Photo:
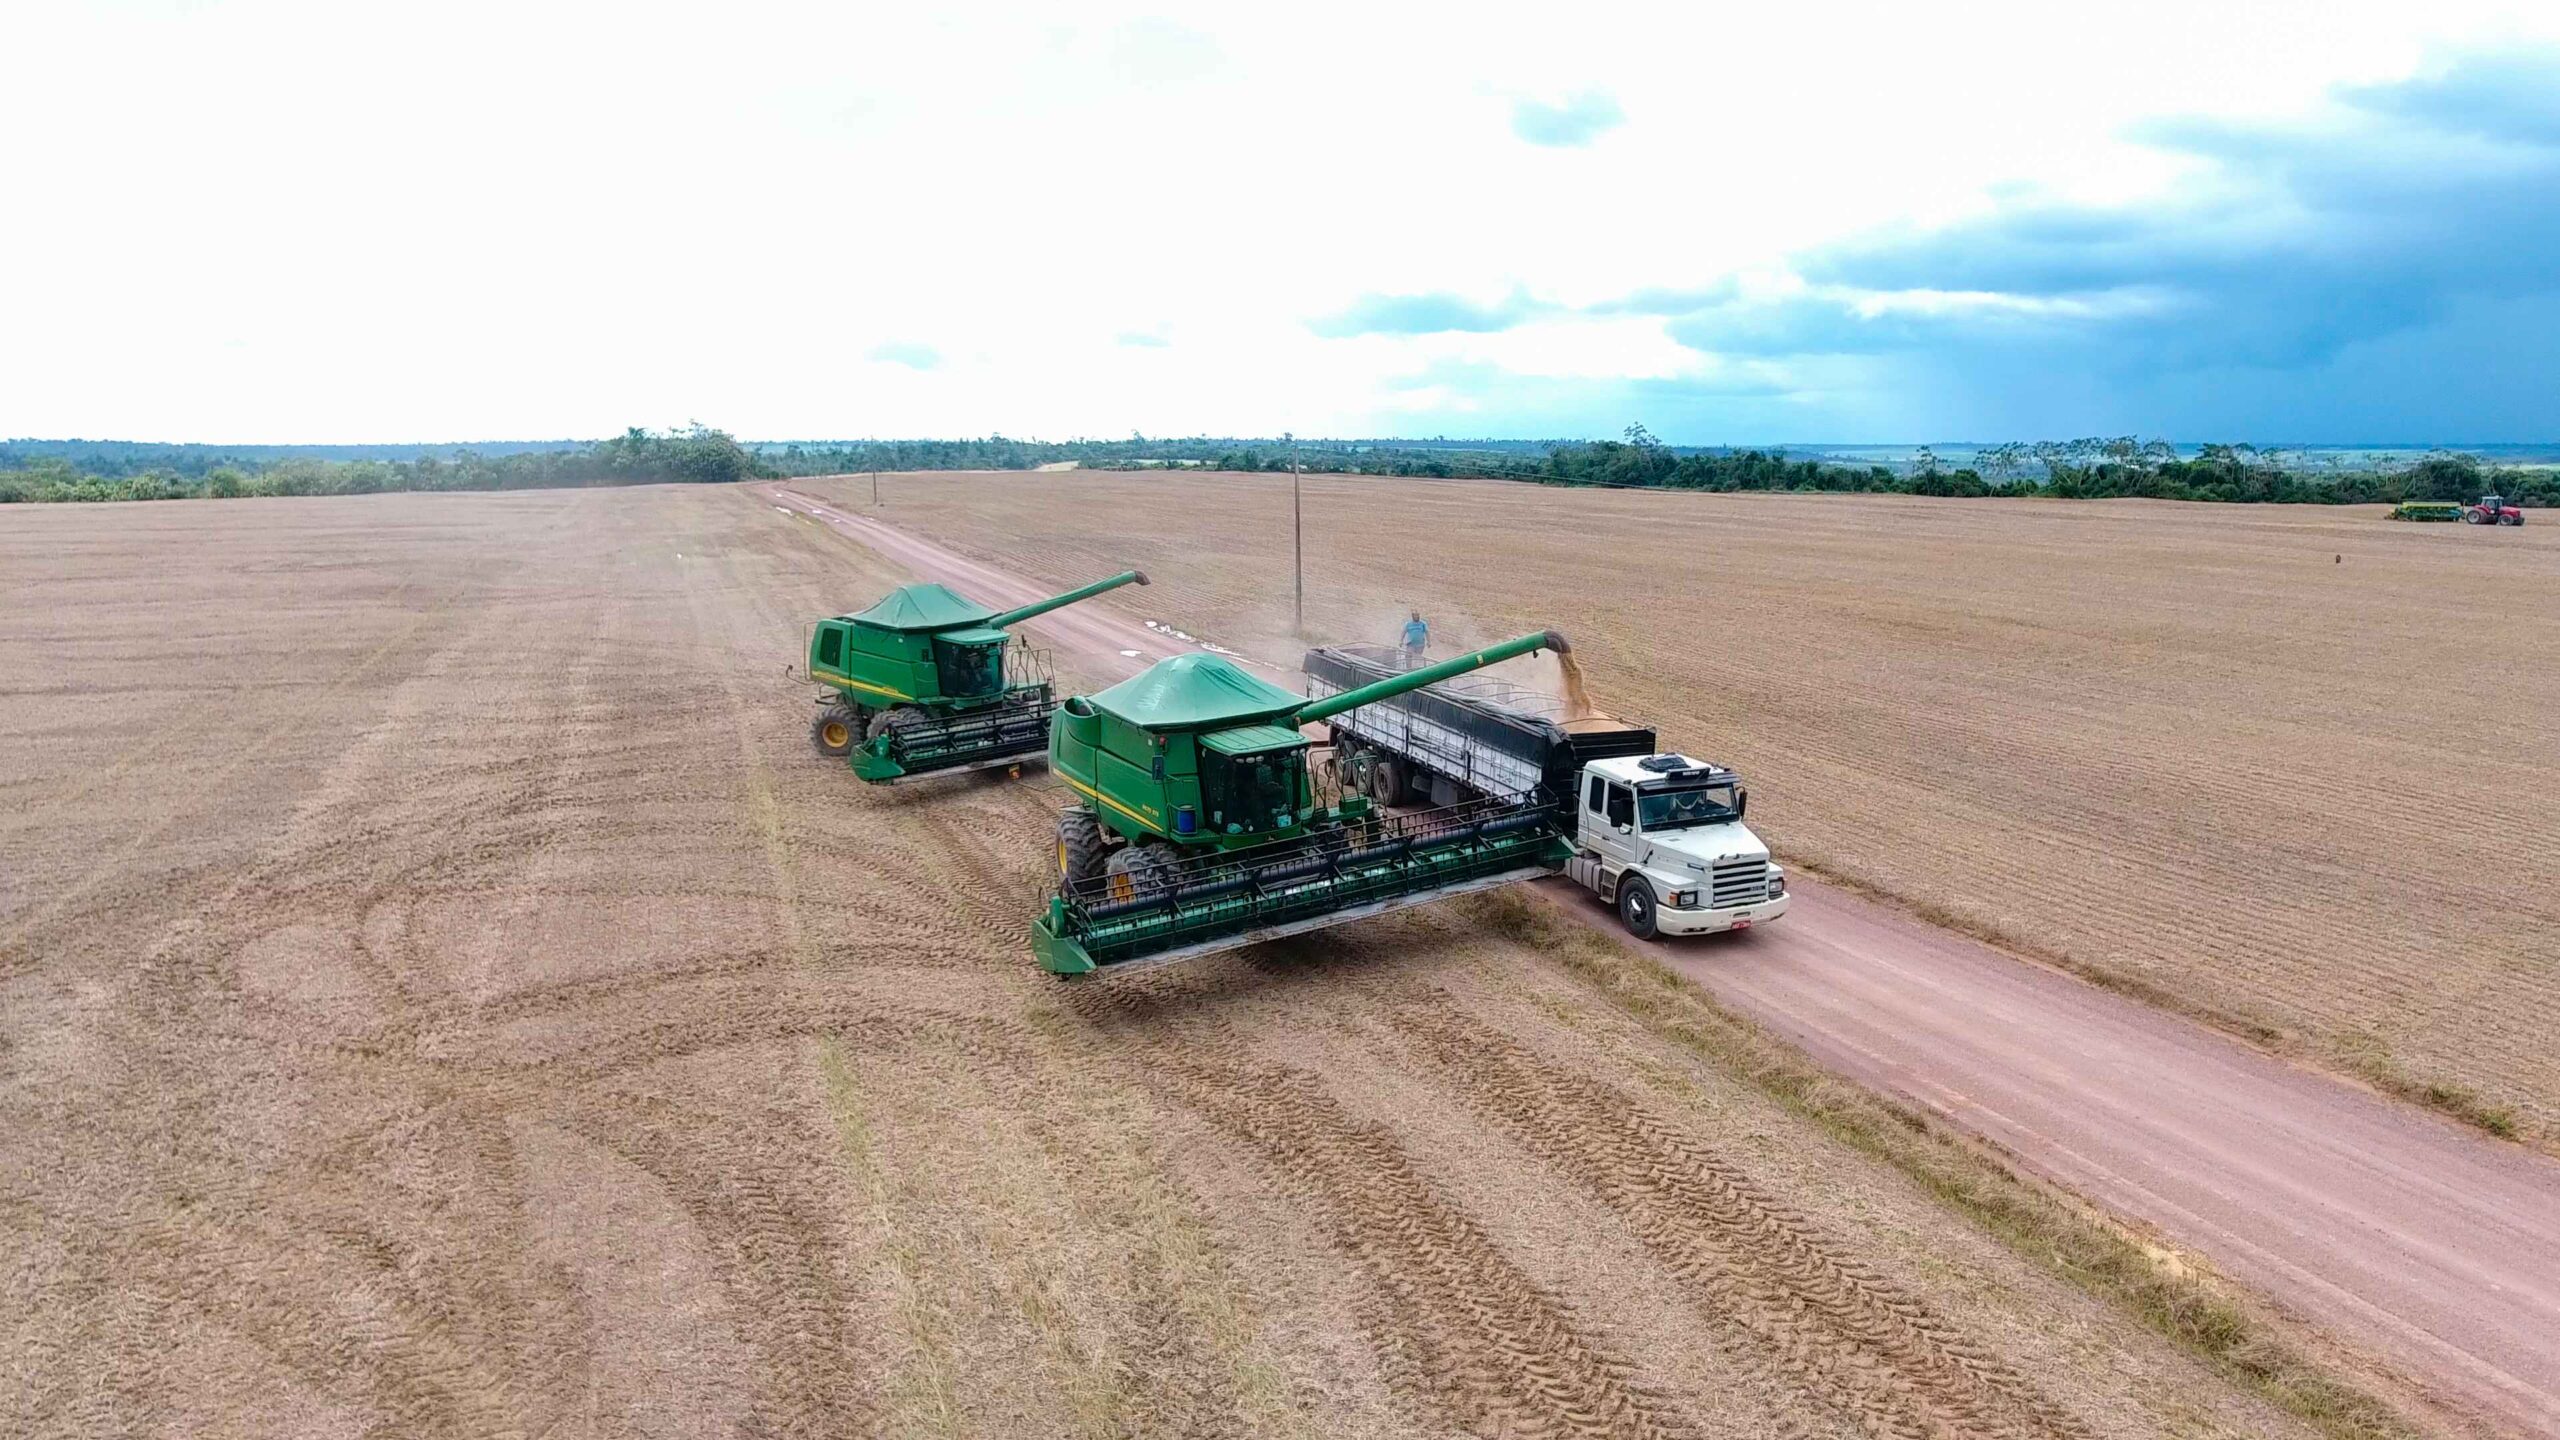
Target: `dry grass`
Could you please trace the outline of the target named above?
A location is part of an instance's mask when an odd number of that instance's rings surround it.
[[[1568,492],[1517,484],[1307,479],[1308,634],[1387,639],[1408,606],[1425,610],[1443,642],[1485,641],[1552,624],[1569,632],[1599,700],[1744,770],[1787,858],[2129,993],[2329,1063],[2499,1133],[2548,1140],[2560,1111],[2560,1056],[2548,1025],[2560,995],[2560,633],[2547,602],[2560,573],[2560,531],[2391,526],[2374,509]],[[1097,474],[894,478],[885,516],[1044,579],[1140,564],[1158,578],[1145,604],[1209,637],[1286,663],[1299,643],[1289,637],[1287,477]]]

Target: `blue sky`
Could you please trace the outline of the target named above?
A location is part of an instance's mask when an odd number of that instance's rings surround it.
[[[0,348],[0,434],[313,441],[573,436],[698,418],[754,436],[1201,433],[1609,435],[1634,420],[1683,443],[2033,438],[2099,433],[2290,441],[2552,440],[2560,431],[2560,7],[2460,0],[2431,5],[2154,3],[1610,7],[1308,7],[1219,17],[1115,7],[558,4],[352,7],[287,0],[139,1],[0,12],[0,50],[35,58],[0,96],[16,219],[0,236],[12,344]]]

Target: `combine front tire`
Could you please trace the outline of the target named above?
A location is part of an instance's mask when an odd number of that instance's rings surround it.
[[[1108,844],[1099,821],[1091,811],[1078,807],[1061,812],[1057,825],[1057,859],[1061,878],[1070,885],[1091,880],[1102,873],[1108,856]]]
[[[1163,845],[1132,843],[1112,852],[1103,868],[1110,878],[1109,889],[1111,900],[1118,901],[1148,897],[1158,894],[1171,883],[1171,874],[1176,862]]]
[[[819,754],[829,758],[841,759],[847,755],[861,730],[860,716],[850,704],[840,700],[822,706],[812,725],[812,741]]]
[[[921,711],[911,706],[900,706],[875,714],[870,720],[865,738],[875,740],[887,735],[908,730],[927,723],[927,716]]]
[[[1657,902],[1648,882],[1641,878],[1631,876],[1622,881],[1618,893],[1618,909],[1623,924],[1630,933],[1640,940],[1653,940],[1658,932]]]

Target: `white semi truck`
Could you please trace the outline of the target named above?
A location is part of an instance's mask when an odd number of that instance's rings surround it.
[[[1744,821],[1748,795],[1735,771],[1657,750],[1655,732],[1601,715],[1559,719],[1560,701],[1499,680],[1472,677],[1446,681],[1329,717],[1342,783],[1382,804],[1452,805],[1478,797],[1545,797],[1557,830],[1571,845],[1562,873],[1615,907],[1627,930],[1641,938],[1743,929],[1778,918],[1787,909],[1786,876]],[[1399,652],[1385,645],[1317,647],[1304,657],[1310,696],[1323,699],[1405,669]]]

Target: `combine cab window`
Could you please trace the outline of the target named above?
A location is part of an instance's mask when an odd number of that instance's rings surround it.
[[[1202,755],[1200,778],[1203,804],[1212,827],[1222,832],[1232,823],[1247,833],[1274,828],[1282,815],[1294,815],[1299,797],[1300,753],[1295,751],[1277,751],[1243,756]]]
[[[989,695],[1001,688],[1001,646],[996,644],[959,645],[937,642],[936,649],[941,691],[946,697],[961,698]]]
[[[832,667],[840,667],[842,663],[843,631],[833,628],[826,628],[821,631],[818,644],[819,663]]]

